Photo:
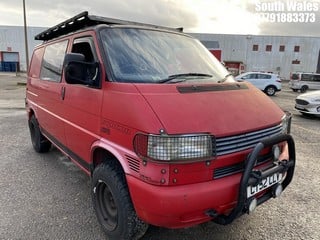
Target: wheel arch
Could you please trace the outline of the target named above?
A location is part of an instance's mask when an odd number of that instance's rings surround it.
[[[93,145],[91,153],[91,170],[90,168],[91,175],[96,167],[102,163],[107,162],[111,164],[115,164],[120,166],[123,171],[124,175],[128,170],[128,168],[124,155],[125,153],[121,152],[113,146],[109,145],[110,144],[102,143],[100,140]]]
[[[92,155],[93,159],[92,166],[93,166],[91,174],[92,178],[92,193],[93,205],[99,222],[109,238],[112,239],[139,239],[144,235],[147,230],[149,225],[139,218],[132,200],[130,191],[123,167],[122,166],[121,161],[122,157],[118,156],[118,154],[123,154],[120,148],[119,152],[114,153],[111,146],[108,147],[104,146],[98,146],[93,149]],[[105,195],[104,190],[102,191],[101,185],[103,185],[103,189],[111,189],[110,186],[114,186],[113,191],[111,190],[107,191],[111,193],[112,199],[118,199],[116,206],[120,206],[121,213],[119,215],[117,210],[117,225],[114,229],[114,225],[109,225],[108,222],[110,223],[109,219],[113,220],[114,213],[106,210],[111,208],[114,204],[108,204],[109,207],[101,207],[101,205],[106,206],[106,203],[101,204],[101,200]],[[108,227],[109,226],[113,227],[111,231]],[[100,204],[98,202],[100,198]]]
[[[36,116],[35,112],[32,108],[28,108],[27,111],[27,113],[28,121],[34,114],[36,118]]]
[[[264,89],[265,92],[269,87],[272,87],[277,91],[278,88],[273,84],[271,84],[267,85]]]

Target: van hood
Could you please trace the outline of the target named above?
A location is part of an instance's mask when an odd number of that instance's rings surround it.
[[[268,96],[248,83],[231,83],[221,84],[210,85],[177,85],[173,84],[155,85],[136,84],[136,87],[149,104],[158,118],[167,134],[209,133],[219,137],[238,134],[257,130],[273,126],[280,123],[284,113]]]

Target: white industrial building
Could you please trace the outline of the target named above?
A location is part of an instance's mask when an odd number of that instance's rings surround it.
[[[205,43],[205,44],[211,41],[217,41],[221,50],[221,60],[225,62],[243,63],[246,71],[259,71],[279,73],[281,77],[288,79],[290,78],[290,73],[295,71],[312,72],[320,72],[320,37],[305,37],[283,36],[251,35],[237,35],[215,34],[191,34]]]
[[[208,48],[213,46],[221,51],[221,61],[228,63],[239,63],[247,71],[259,71],[279,73],[281,77],[289,79],[290,73],[295,71],[314,72],[320,72],[320,37],[304,37],[282,36],[242,35],[216,34],[198,34],[194,33],[193,35],[205,44]],[[25,43],[24,40],[24,30],[22,26],[0,26],[0,62],[18,60],[19,70],[26,71]],[[42,27],[28,27],[28,40],[29,58],[31,58],[33,48],[42,42],[34,40],[34,36],[46,29]]]
[[[18,70],[22,71],[26,71],[26,58],[25,43],[24,26],[0,26],[0,71],[9,71],[13,69],[5,68],[15,63],[19,64],[18,65]],[[31,59],[33,48],[42,42],[34,40],[34,36],[40,32],[46,29],[42,27],[28,27],[27,31],[28,39],[28,46],[29,58]]]

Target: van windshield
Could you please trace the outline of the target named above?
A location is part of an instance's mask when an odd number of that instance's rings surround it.
[[[186,81],[198,81],[211,83],[225,81],[234,81],[232,77],[229,77],[229,73],[219,61],[197,40],[189,36],[177,33],[156,31],[154,30],[131,28],[109,28],[101,30],[101,37],[104,50],[111,66],[112,75],[114,81],[122,82],[143,83],[172,83]]]

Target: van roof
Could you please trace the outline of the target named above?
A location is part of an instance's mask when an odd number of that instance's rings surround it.
[[[35,40],[40,40],[47,41],[76,31],[82,29],[86,27],[95,26],[99,24],[118,25],[132,25],[151,28],[168,30],[182,32],[184,28],[172,28],[160,26],[155,25],[123,20],[103,17],[93,15],[89,15],[87,11],[85,11],[69,19],[50,28],[42,32],[35,36]]]

